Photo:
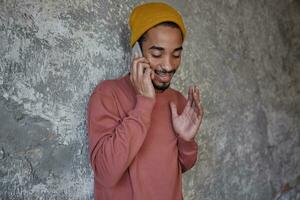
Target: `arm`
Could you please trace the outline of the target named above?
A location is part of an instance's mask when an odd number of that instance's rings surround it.
[[[144,140],[150,124],[151,113],[154,105],[154,100],[137,94],[137,102],[135,108],[128,113],[124,118],[120,118],[116,106],[115,101],[112,95],[104,94],[101,90],[93,93],[90,99],[88,107],[88,129],[90,157],[90,161],[94,172],[95,177],[103,186],[113,186],[118,182],[134,158],[141,146]]]
[[[130,77],[131,83],[136,92],[136,104],[135,108],[127,113],[125,117],[121,117],[118,111],[115,100],[110,87],[103,87],[105,92],[97,91],[92,95],[89,103],[88,116],[88,123],[90,150],[90,157],[92,166],[94,171],[95,177],[103,186],[113,186],[118,182],[138,152],[146,136],[146,134],[150,125],[151,115],[155,102],[155,91],[151,81],[153,77],[153,73],[150,67],[148,60],[143,57],[138,58],[134,58],[132,62]]]
[[[176,133],[177,133],[178,141],[179,160],[182,168],[182,173],[193,167],[197,159],[197,153],[198,147],[195,141],[195,137],[201,124],[203,116],[203,111],[202,107],[200,103],[200,97],[199,90],[194,87],[189,87],[188,100],[183,97],[181,101],[179,101],[179,108],[180,114],[177,113],[177,106],[172,101],[170,105],[172,115],[172,119],[173,127]]]
[[[194,165],[197,159],[198,146],[196,142],[194,140],[190,141],[186,141],[179,137],[178,138],[178,143],[179,156],[179,160],[181,167],[181,171],[184,172],[192,168]]]
[[[181,166],[181,170],[183,173],[192,168],[195,164],[197,160],[198,148],[198,146],[195,140],[194,139],[191,141],[186,141],[179,136],[177,134],[177,143],[179,154],[179,161]],[[183,112],[184,108],[187,104],[187,101],[183,95],[181,99],[179,102],[179,112],[180,114]]]

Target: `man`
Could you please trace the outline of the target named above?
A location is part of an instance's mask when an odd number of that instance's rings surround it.
[[[182,200],[182,193],[181,174],[193,166],[197,157],[197,145],[194,139],[203,117],[203,112],[200,103],[199,89],[190,86],[187,100],[177,91],[169,87],[172,77],[178,68],[181,60],[182,45],[186,32],[181,16],[175,9],[166,4],[160,3],[146,3],[135,8],[130,16],[131,42],[132,48],[138,40],[142,48],[143,57],[134,57],[129,74],[116,80],[107,80],[100,83],[95,89],[90,98],[88,109],[88,122],[90,159],[95,178],[95,200]]]

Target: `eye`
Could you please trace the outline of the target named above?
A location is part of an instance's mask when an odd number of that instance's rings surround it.
[[[176,58],[180,58],[181,56],[181,54],[173,54],[173,57]]]
[[[176,51],[178,52],[174,52],[173,55],[174,58],[180,58],[181,56],[181,51]]]
[[[155,50],[150,51],[152,57],[157,58],[161,57],[162,56],[162,52],[159,50],[153,49]]]
[[[155,53],[150,54],[153,56],[151,57],[157,58],[161,57],[161,54]]]

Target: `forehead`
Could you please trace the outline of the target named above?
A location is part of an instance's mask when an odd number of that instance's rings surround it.
[[[182,46],[183,40],[182,33],[180,29],[176,27],[172,27],[163,25],[158,25],[148,30],[146,35],[146,39],[145,43],[146,43],[149,45],[153,45],[163,47],[173,48],[177,48]]]

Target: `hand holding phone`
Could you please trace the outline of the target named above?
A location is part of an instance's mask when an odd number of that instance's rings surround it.
[[[136,42],[136,43],[132,49],[132,60],[130,74],[130,79],[131,81],[133,86],[138,94],[155,99],[155,90],[152,83],[152,79],[154,75],[152,69],[150,68],[150,64],[148,60],[144,57],[143,56],[141,48],[138,42]]]

